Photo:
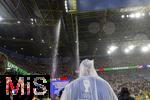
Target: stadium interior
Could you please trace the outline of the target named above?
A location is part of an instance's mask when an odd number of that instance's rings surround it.
[[[109,82],[113,89],[117,96],[118,95],[122,87],[128,87],[129,90],[132,96],[136,98],[136,100],[150,100],[150,3],[136,6],[131,6],[93,10],[79,10],[78,3],[76,4],[76,1],[83,1],[81,0],[0,0],[0,69],[0,75],[50,75],[52,80],[68,80],[72,81],[78,77],[78,71],[79,63],[84,59],[93,59],[96,70],[100,76]],[[70,7],[69,2],[74,1],[73,5],[77,6]]]

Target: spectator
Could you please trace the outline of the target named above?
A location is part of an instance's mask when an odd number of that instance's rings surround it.
[[[134,98],[130,96],[130,92],[129,92],[128,88],[123,87],[121,90],[121,91],[118,98],[120,100],[136,100]]]
[[[98,76],[96,71],[94,67],[94,61],[92,60],[86,60],[88,59],[81,61],[80,67],[79,78],[75,80],[66,86],[61,98],[61,100],[118,100],[117,97],[112,89],[108,83],[103,79]]]
[[[60,99],[64,90],[64,88],[60,90],[59,95],[59,97]]]

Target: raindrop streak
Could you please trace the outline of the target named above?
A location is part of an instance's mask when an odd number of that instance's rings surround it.
[[[75,17],[76,23],[76,72],[78,70],[79,66],[79,59],[80,61],[79,54],[79,41],[78,28],[78,21],[77,16]]]
[[[55,46],[54,44],[54,49],[52,59],[52,73],[51,77],[54,78],[55,78],[57,68],[58,62],[58,57],[57,59],[58,53],[59,39],[60,35],[61,25],[61,19],[59,19],[56,29],[55,40],[54,42]]]

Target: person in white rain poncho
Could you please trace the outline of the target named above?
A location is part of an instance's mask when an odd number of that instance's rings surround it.
[[[94,67],[94,62],[95,61],[86,59],[82,61],[80,65],[79,78],[77,78],[77,79],[73,81],[65,87],[65,89],[62,95],[60,100],[118,100],[117,97],[114,92],[110,85],[103,79],[99,77]]]

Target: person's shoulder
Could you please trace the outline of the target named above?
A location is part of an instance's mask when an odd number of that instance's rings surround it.
[[[80,77],[76,79],[69,83],[66,87],[69,87],[76,84],[81,81],[85,79],[87,79],[91,80],[91,79],[97,82],[98,83],[109,84],[109,83],[100,77],[90,77],[92,76],[88,77],[84,76],[85,77]]]
[[[68,84],[67,83],[66,87],[70,87],[75,86],[80,82],[86,79],[89,79],[89,77],[83,76],[84,77],[80,77],[72,81]]]
[[[106,89],[111,88],[110,84],[105,80],[103,78],[99,77],[95,77],[96,81],[96,83],[100,85],[101,86],[103,86],[103,88],[108,88]]]
[[[108,82],[102,78],[100,77],[95,77],[96,81],[101,82],[107,84],[108,84]]]
[[[79,81],[79,79],[76,79],[70,82],[70,83],[65,86],[65,88],[67,88],[71,87],[71,86]]]

